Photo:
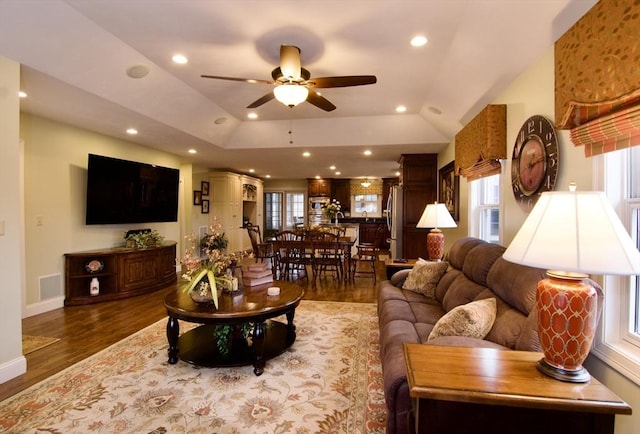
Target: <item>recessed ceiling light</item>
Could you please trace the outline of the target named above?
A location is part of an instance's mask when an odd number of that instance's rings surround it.
[[[195,154],[198,152],[194,149],[189,149],[188,152],[190,154]]]
[[[223,124],[227,121],[227,118],[225,117],[221,117],[214,120],[214,123],[218,125]]]
[[[309,157],[311,155],[310,152],[306,152],[306,151],[302,153],[303,157]]]
[[[138,131],[134,128],[129,128],[126,130],[127,134],[134,135],[138,134]]]
[[[395,111],[398,113],[402,113],[406,112],[407,109],[406,106],[402,105],[400,105],[396,107]]]
[[[27,93],[23,91],[19,91],[18,94],[19,98],[25,98],[27,97]]]
[[[258,118],[258,114],[254,112],[251,112],[247,114],[247,117],[250,119],[256,119]]]
[[[429,109],[428,110],[433,113],[438,115],[442,114],[442,111],[436,107],[431,106],[427,108]]]
[[[271,178],[271,175],[268,174],[264,176],[267,178]]]
[[[427,39],[425,36],[421,35],[417,35],[411,39],[411,45],[415,47],[420,47],[426,45],[427,41]]]
[[[331,170],[335,170],[336,168],[336,166],[334,165],[332,165],[328,168]]]
[[[396,171],[395,174],[395,176],[399,176],[402,174],[398,171]]]
[[[254,173],[255,171],[255,169],[251,168],[253,169],[249,169],[250,174],[251,173]]]
[[[184,55],[180,54],[176,54],[172,56],[172,61],[175,63],[180,64],[184,64],[188,63],[188,59]]]
[[[362,153],[366,156],[368,156],[372,155],[372,152],[370,150],[366,150]]]
[[[341,175],[341,172],[340,171],[336,171],[335,174],[337,176]]]

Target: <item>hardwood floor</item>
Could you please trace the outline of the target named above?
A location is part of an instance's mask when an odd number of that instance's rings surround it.
[[[0,385],[0,401],[5,399],[54,374],[94,354],[128,336],[166,317],[163,301],[166,293],[175,290],[174,286],[151,293],[127,299],[84,306],[73,306],[61,308],[28,318],[22,320],[22,333],[27,335],[46,336],[60,338],[60,341],[26,355],[27,365],[27,373]],[[375,303],[375,288],[372,277],[357,277],[354,282],[338,282],[332,277],[317,278],[315,284],[311,278],[307,281],[304,299],[312,300]],[[384,261],[377,261],[377,283],[386,279]]]

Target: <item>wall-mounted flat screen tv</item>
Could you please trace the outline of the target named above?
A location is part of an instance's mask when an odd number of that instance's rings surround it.
[[[178,206],[179,176],[179,169],[164,167],[109,157],[89,154],[88,159],[86,214],[86,225],[111,224],[165,222],[177,222]]]

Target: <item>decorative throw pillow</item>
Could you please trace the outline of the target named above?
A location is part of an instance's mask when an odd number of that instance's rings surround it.
[[[418,260],[408,275],[402,287],[404,289],[416,292],[431,298],[435,298],[435,292],[436,286],[442,276],[448,268],[448,262],[432,262],[421,259]]]
[[[437,321],[427,340],[430,341],[441,336],[463,336],[482,339],[490,332],[496,317],[496,302],[495,298],[488,298],[461,305],[454,308]]]

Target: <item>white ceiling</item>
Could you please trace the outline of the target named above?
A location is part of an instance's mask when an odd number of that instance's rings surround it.
[[[439,152],[459,130],[514,79],[551,47],[554,41],[593,5],[596,0],[95,0],[0,0],[0,54],[22,64],[22,87],[30,96],[22,101],[22,110],[177,154],[198,166],[256,172],[254,176],[280,178],[336,177],[328,167],[333,164],[343,173],[339,177],[393,177],[401,154]],[[342,75],[377,75],[378,82],[373,85],[323,90],[323,95],[338,107],[329,114],[306,102],[291,109],[274,100],[256,109],[258,120],[248,120],[246,106],[269,91],[269,85],[206,79],[201,74],[267,79],[278,64],[280,44],[296,45],[302,50],[302,64],[315,77]],[[145,78],[131,79],[125,71],[133,65],[144,65],[151,71]],[[416,34],[424,34],[430,41],[422,48],[410,47],[409,40]],[[173,64],[170,56],[180,52],[190,59],[186,65]],[[123,132],[129,127],[138,128],[139,135],[132,137]],[[393,111],[399,103],[409,108],[403,115]],[[311,151],[311,158],[302,158],[302,150]],[[374,153],[368,158],[361,154],[366,148]],[[197,155],[187,154],[189,148],[197,148]]]

